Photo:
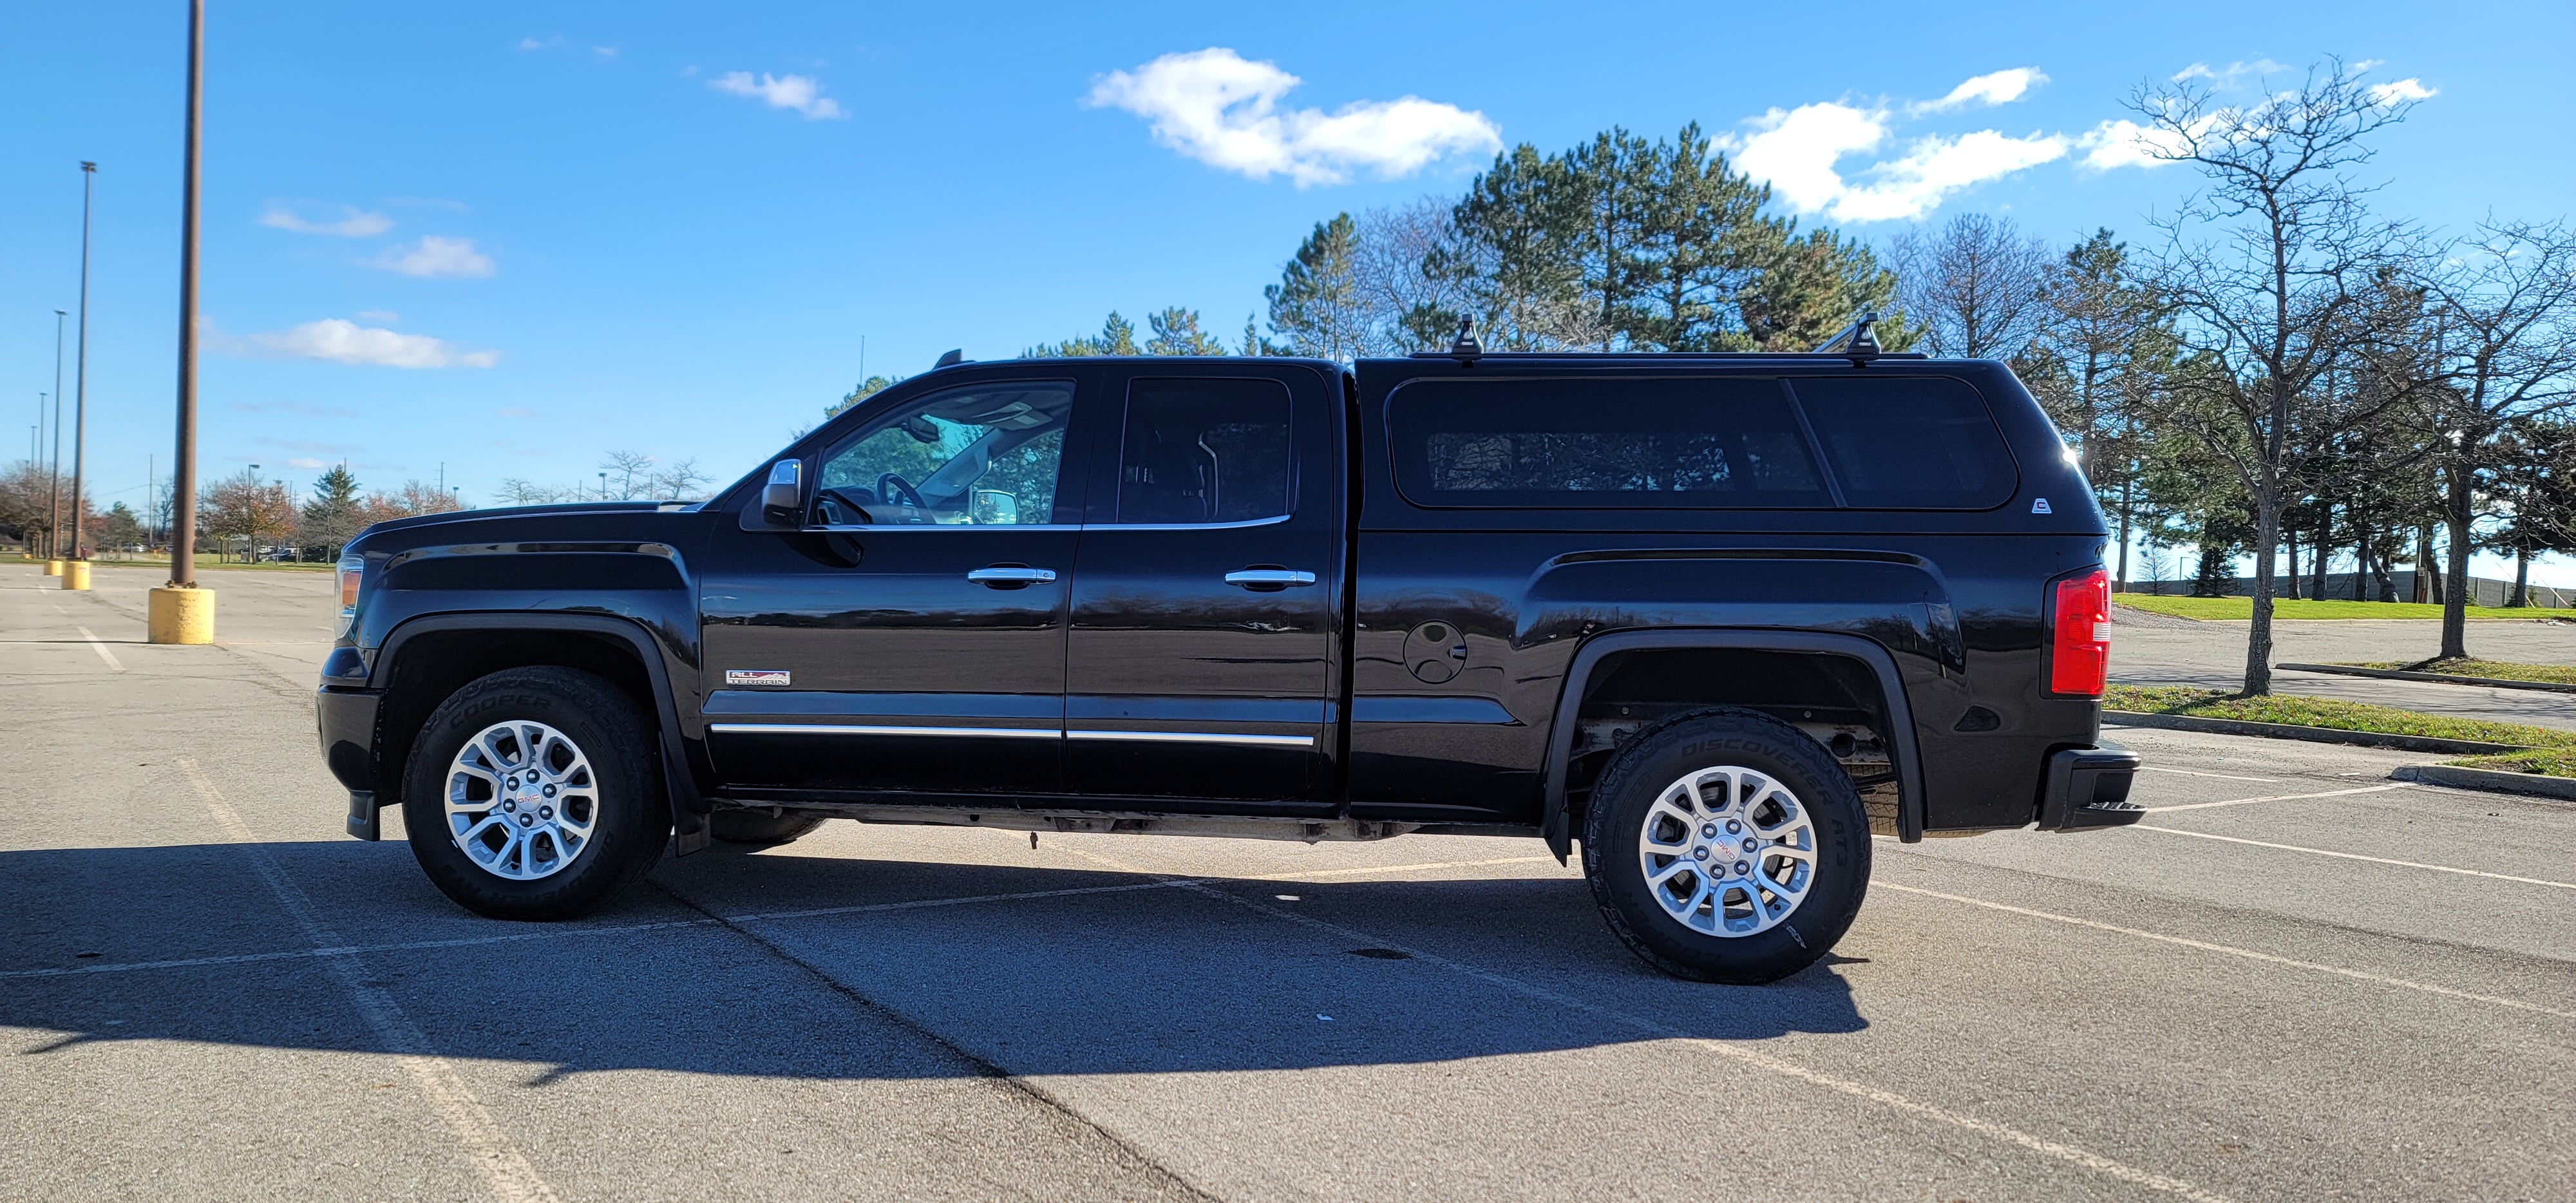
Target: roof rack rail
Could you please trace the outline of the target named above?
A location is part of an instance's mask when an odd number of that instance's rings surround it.
[[[1880,356],[1881,351],[1872,329],[1879,316],[1873,310],[1864,310],[1853,324],[1815,348],[1815,353],[1847,356],[1855,367],[1863,367]]]

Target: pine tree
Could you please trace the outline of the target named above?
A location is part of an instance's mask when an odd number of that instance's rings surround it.
[[[1345,211],[1317,225],[1285,267],[1280,283],[1265,288],[1271,328],[1282,336],[1293,353],[1343,361],[1353,360],[1365,352],[1366,322],[1356,275],[1358,249],[1357,226]]]

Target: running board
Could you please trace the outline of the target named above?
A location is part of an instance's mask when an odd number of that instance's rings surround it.
[[[916,807],[805,802],[775,805],[746,801],[726,801],[722,805],[772,812],[787,811],[820,817],[847,818],[867,823],[980,827],[1004,830],[1060,833],[1137,834],[1290,840],[1308,843],[1377,841],[1412,833],[1474,835],[1536,835],[1535,828],[1497,824],[1424,823],[1343,819],[1312,819],[1056,809],[1003,809],[979,811],[945,807]]]

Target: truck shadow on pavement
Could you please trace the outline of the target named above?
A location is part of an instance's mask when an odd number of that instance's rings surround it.
[[[1835,957],[1770,987],[1716,987],[1667,979],[1637,962],[1603,928],[1582,882],[1562,877],[1323,884],[1209,876],[1181,883],[1113,871],[765,853],[666,860],[646,883],[595,915],[563,924],[504,923],[472,916],[433,891],[400,843],[264,844],[347,955],[326,956],[263,878],[244,844],[0,852],[0,1018],[20,1056],[63,1056],[100,1041],[157,1040],[285,1049],[384,1052],[385,1042],[353,1006],[353,987],[383,991],[440,1054],[527,1064],[532,1087],[575,1073],[638,1069],[793,1078],[890,1079],[1010,1074],[1155,1073],[1416,1063],[1618,1045],[1676,1035],[1730,1042],[1867,1028]]]

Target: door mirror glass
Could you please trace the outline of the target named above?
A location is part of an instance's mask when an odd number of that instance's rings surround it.
[[[999,490],[984,489],[976,491],[974,523],[984,525],[1020,525],[1020,511],[1018,499],[1011,493]]]

